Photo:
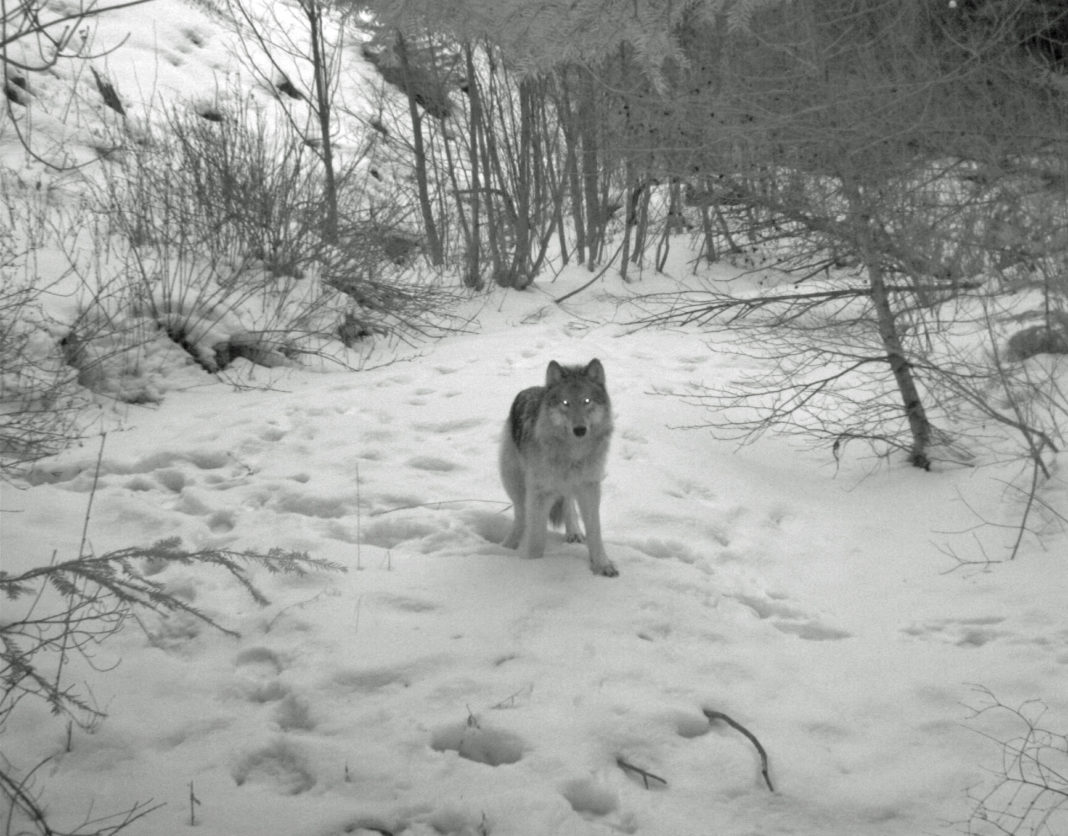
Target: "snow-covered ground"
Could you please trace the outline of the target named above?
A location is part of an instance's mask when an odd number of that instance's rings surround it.
[[[633,331],[619,279],[609,276],[560,307],[550,301],[590,278],[573,268],[525,293],[493,292],[467,301],[468,332],[374,358],[359,372],[247,368],[239,388],[192,367],[170,369],[159,406],[106,406],[100,436],[39,465],[24,483],[0,483],[0,546],[5,573],[76,556],[88,514],[87,540],[95,554],[178,536],[187,548],[294,549],[343,565],[347,572],[304,577],[255,574],[271,604],[258,607],[231,578],[208,568],[171,566],[151,577],[240,636],[233,639],[189,617],[147,618],[94,649],[95,671],[72,659],[67,680],[108,714],[93,730],[70,729],[43,704],[24,699],[0,733],[0,765],[16,778],[47,759],[24,785],[61,829],[143,803],[164,805],[123,832],[228,836],[378,834],[560,834],[888,836],[959,832],[1004,769],[1000,744],[1027,730],[1010,712],[975,715],[994,695],[1010,707],[1041,699],[1043,727],[1068,732],[1065,532],[1026,540],[1015,562],[958,570],[950,555],[999,557],[1014,533],[978,522],[1012,523],[1019,515],[1018,465],[917,469],[863,459],[858,447],[838,466],[827,450],[802,449],[774,436],[740,449],[692,426],[709,417],[673,395],[761,374],[760,365],[723,349],[723,336],[686,329]],[[602,507],[608,553],[621,571],[613,580],[589,573],[583,546],[552,539],[543,560],[525,561],[501,546],[512,517],[496,473],[496,444],[513,395],[542,381],[548,361],[583,362],[594,356],[604,362],[617,421]],[[103,46],[132,37],[102,63],[134,113],[156,97],[213,96],[239,68],[231,44],[203,12],[174,0],[162,0],[101,19],[95,37]],[[39,116],[36,125],[79,161],[92,155],[93,123]],[[44,112],[59,113],[69,64],[31,80]],[[0,158],[30,185],[40,174],[8,132],[0,143]],[[774,793],[765,784],[757,751],[742,733],[703,711],[724,712],[755,735],[767,751]],[[1066,510],[1064,476],[1060,472],[1044,498]],[[645,277],[637,291],[670,290],[673,279]],[[1049,819],[1050,833],[1068,832],[1064,810]],[[2,603],[5,619],[28,601]],[[83,77],[79,102],[91,96],[91,80]],[[663,779],[644,779],[620,760]]]
[[[612,322],[616,304],[591,288],[562,311],[540,292],[481,298],[481,332],[448,338],[392,365],[357,373],[277,372],[260,390],[235,391],[217,382],[170,394],[161,408],[131,407],[121,431],[108,434],[98,477],[93,444],[41,464],[30,488],[3,487],[5,571],[74,555],[94,480],[89,538],[96,553],[178,535],[188,547],[295,548],[347,566],[347,573],[303,579],[257,575],[272,604],[260,609],[232,582],[207,570],[172,567],[154,579],[242,634],[236,641],[184,618],[124,632],[97,651],[101,673],[85,673],[95,699],[110,715],[91,735],[75,730],[67,752],[65,724],[27,703],[4,733],[4,756],[23,765],[52,756],[33,782],[47,809],[62,821],[151,799],[166,804],[130,832],[175,834],[188,828],[192,786],[198,832],[223,834],[462,833],[525,834],[914,834],[938,831],[969,816],[972,794],[992,783],[1001,752],[980,730],[1004,739],[1021,730],[968,723],[981,684],[1010,705],[1041,697],[1051,727],[1067,727],[1064,536],[988,572],[955,572],[940,546],[970,549],[976,510],[997,514],[1004,487],[971,468],[925,473],[903,465],[875,470],[860,461],[834,472],[825,454],[794,450],[772,439],[739,451],[704,432],[671,428],[700,420],[701,414],[651,390],[727,380],[739,371],[692,333],[628,330]],[[496,440],[514,392],[541,380],[547,360],[580,361],[604,361],[618,421],[603,505],[607,543],[620,578],[591,575],[581,546],[552,540],[545,559],[527,562],[500,546],[511,517],[496,474]],[[764,785],[755,748],[733,728],[704,719],[702,708],[725,712],[753,732],[767,749],[775,793]],[[619,757],[666,780],[649,786],[616,765]]]

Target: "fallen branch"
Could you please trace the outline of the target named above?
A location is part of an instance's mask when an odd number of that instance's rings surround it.
[[[553,300],[555,304],[559,305],[568,299],[583,291],[592,285],[604,276],[614,262],[616,257],[620,252],[622,248],[622,243],[606,262],[603,268],[588,281],[581,286]]]
[[[761,773],[770,792],[775,792],[774,788],[769,776],[768,760],[767,753],[757,738],[746,728],[729,716],[721,712],[708,709],[701,709],[711,723],[721,720],[731,727],[745,736],[755,747],[761,759]]]
[[[650,780],[661,783],[665,788],[667,785],[667,781],[660,777],[630,763],[622,758],[617,756],[616,761],[617,765],[625,772],[629,774],[636,774],[640,776],[646,789],[650,789]]]
[[[471,503],[485,503],[506,506],[503,510],[507,510],[510,504],[502,501],[473,498],[463,499],[431,501],[423,503],[418,503],[373,511],[370,516],[375,517],[397,512],[422,508],[428,508],[436,510],[447,505]]]

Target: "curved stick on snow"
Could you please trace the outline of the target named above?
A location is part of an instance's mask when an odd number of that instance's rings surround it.
[[[746,728],[725,713],[708,709],[701,709],[711,723],[717,720],[721,720],[745,736],[755,747],[761,759],[761,772],[769,791],[775,792],[774,788],[769,776],[768,761],[767,753],[757,738]]]
[[[603,268],[591,279],[578,288],[567,293],[560,297],[553,300],[555,304],[559,305],[571,297],[576,295],[589,287],[604,276],[614,262],[615,258],[622,250],[622,243],[606,262]]]

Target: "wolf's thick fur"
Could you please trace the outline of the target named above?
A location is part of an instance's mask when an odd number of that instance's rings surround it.
[[[619,574],[603,548],[600,520],[601,487],[612,429],[612,413],[602,364],[596,358],[584,366],[563,366],[553,360],[548,366],[545,385],[522,390],[514,399],[500,445],[500,469],[502,482],[514,505],[515,517],[513,528],[503,545],[520,550],[521,555],[530,559],[543,556],[548,524],[564,522],[567,540],[581,543],[582,537],[578,524],[578,514],[582,517],[592,572],[610,577]]]

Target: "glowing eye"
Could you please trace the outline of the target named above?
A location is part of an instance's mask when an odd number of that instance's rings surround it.
[[[566,406],[565,407],[569,406],[569,401],[566,399],[562,399],[561,402],[562,406]]]
[[[589,405],[591,403],[591,399],[590,398],[586,398],[585,397],[584,402],[585,405]]]

